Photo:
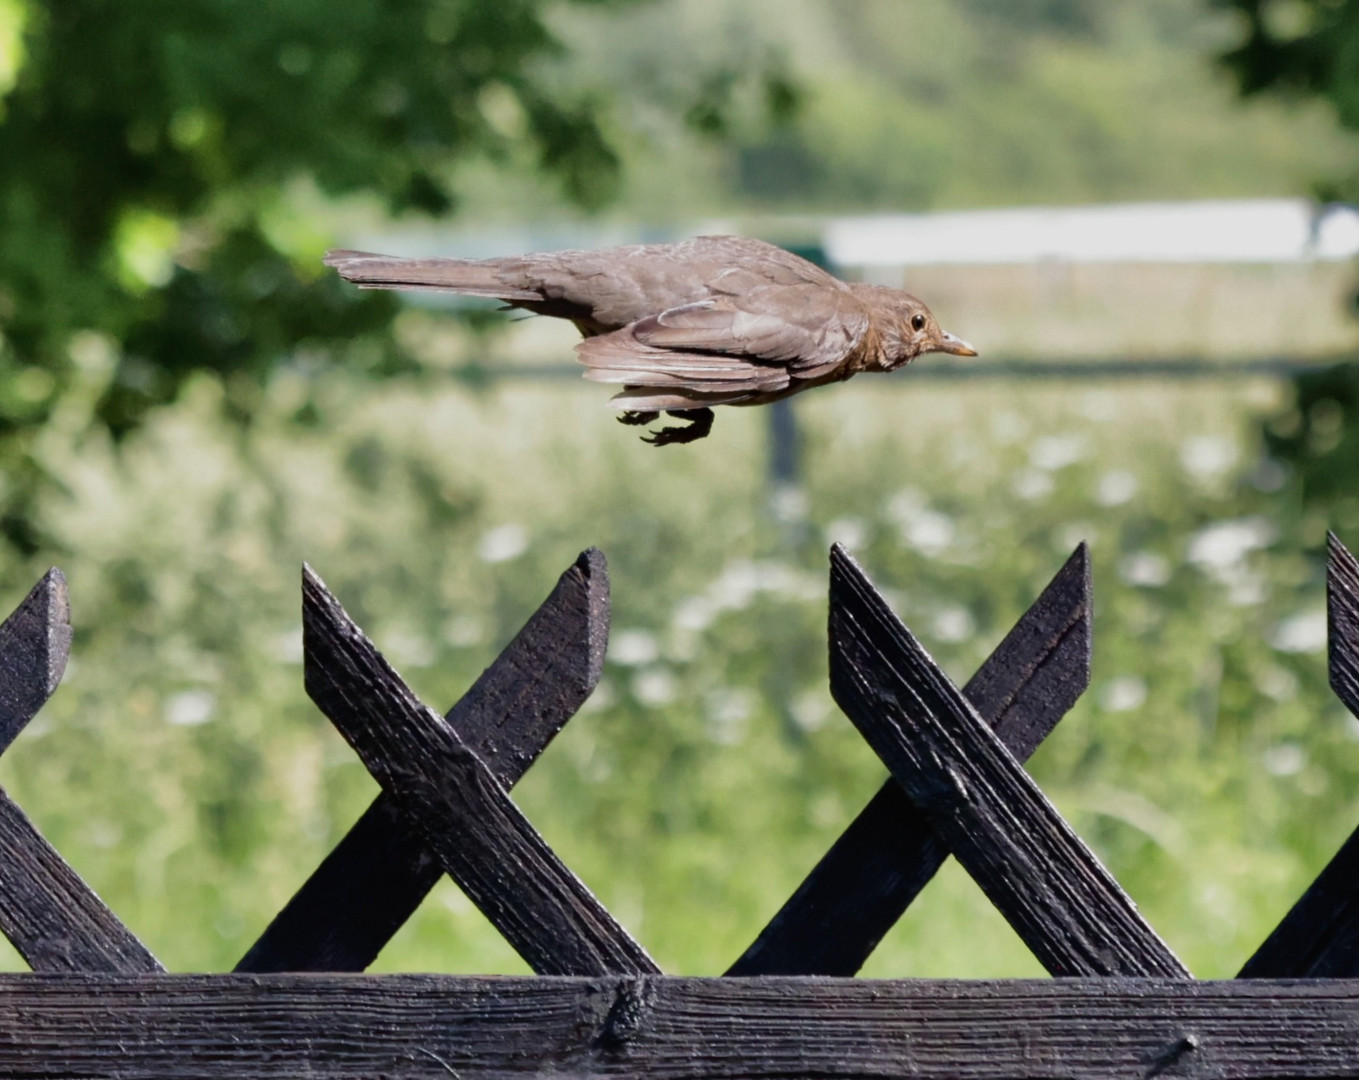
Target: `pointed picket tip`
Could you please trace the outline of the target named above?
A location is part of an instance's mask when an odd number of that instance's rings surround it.
[[[611,596],[606,556],[599,548],[591,547],[583,551],[559,579],[557,585],[525,627],[525,631],[531,631],[535,620],[562,602],[565,593],[575,591],[582,595],[580,628],[586,648],[582,673],[584,696],[592,692],[602,677],[610,632]],[[302,568],[304,611],[308,603],[324,603],[336,607],[348,619],[337,599],[311,564],[304,562]]]
[[[7,748],[58,687],[67,665],[72,637],[67,581],[61,571],[55,567],[50,569],[0,627],[0,752]]]
[[[1020,760],[1027,758],[1090,686],[1093,648],[1093,587],[1088,546],[1083,541],[1008,633],[964,690],[981,714],[992,718],[993,727]],[[1020,694],[1009,688],[1024,674]]]
[[[832,543],[830,550],[831,582],[833,592],[838,580],[845,583],[854,582],[873,588],[865,573],[857,561],[841,543]]]
[[[590,660],[588,679],[592,691],[603,676],[603,659],[609,647],[609,564],[598,547],[586,547],[564,577],[573,573],[582,577],[586,596],[587,625],[586,630]]]
[[[1093,653],[1093,583],[1089,545],[1083,540],[966,686],[966,694],[981,714],[994,717],[993,724],[1021,760],[1030,754],[1090,685]],[[831,618],[835,618],[835,597],[848,589],[886,621],[911,635],[860,565],[839,543],[831,546]],[[1023,696],[1013,696],[1014,665],[1032,666]]]
[[[1328,645],[1328,663],[1329,679],[1332,689],[1354,716],[1359,717],[1359,562],[1333,531],[1328,533],[1327,582]]]

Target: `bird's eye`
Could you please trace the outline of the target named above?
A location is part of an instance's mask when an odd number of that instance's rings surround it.
[[[924,330],[927,321],[925,315],[917,313],[911,319],[911,326],[914,331],[919,332]]]

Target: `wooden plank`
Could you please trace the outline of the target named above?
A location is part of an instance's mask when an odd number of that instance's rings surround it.
[[[1092,979],[983,982],[820,979],[558,978],[467,979],[424,976],[227,975],[117,978],[0,975],[0,1074],[11,1077],[116,1080],[287,1078],[438,1080],[515,1077],[758,1078],[910,1077],[920,1080],[1062,1077],[1095,1080],[1163,1075],[1186,1078],[1339,1077],[1359,1073],[1359,983],[1352,981],[1227,981]]]
[[[34,971],[132,974],[164,971],[152,953],[134,936],[40,834],[15,802],[0,788],[0,930]]]
[[[1241,970],[1239,978],[1324,977],[1343,978],[1359,976],[1359,830],[1355,831]],[[1334,533],[1328,535],[1327,579],[1329,675],[1332,689],[1351,712],[1359,718],[1359,563]]]
[[[552,593],[446,717],[506,789],[517,781],[592,692],[601,675],[609,628],[608,572],[603,554],[591,547],[562,575]],[[237,971],[361,971],[370,965],[394,933],[405,923],[443,873],[443,868],[391,797],[383,793],[376,800],[284,908],[238,964]]]
[[[65,670],[71,641],[70,613],[66,581],[60,570],[52,568],[33,588],[24,600],[0,626],[0,754],[4,751],[54,692]]]
[[[832,549],[830,630],[832,695],[956,856],[1047,969],[1055,975],[1122,975],[1188,977],[1188,972],[1147,924],[1107,870],[1075,834],[1020,765],[894,614],[851,558],[838,545]]]
[[[1332,689],[1353,715],[1359,718],[1359,562],[1333,532],[1328,534],[1327,587],[1328,617],[1328,655],[1329,679]]]
[[[544,974],[644,973],[657,971],[654,962],[561,862],[523,816],[493,774],[449,722],[420,703],[308,566],[303,573],[303,608],[305,688],[416,827],[440,863],[535,971]]]
[[[0,928],[26,962],[37,971],[132,973],[162,971],[161,965],[39,833],[19,806],[0,788]],[[55,691],[66,668],[71,640],[70,613],[67,586],[61,571],[53,567],[0,626],[0,754],[6,749]]]
[[[853,975],[942,864],[948,852],[923,813],[917,810],[897,783],[890,777],[727,975],[800,974]],[[1083,542],[962,691],[1018,761],[1025,761],[1088,686],[1090,675],[1092,594],[1088,549]]]

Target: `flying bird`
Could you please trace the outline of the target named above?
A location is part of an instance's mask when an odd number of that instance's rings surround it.
[[[705,236],[674,243],[553,252],[482,260],[395,257],[347,250],[330,251],[323,261],[362,288],[427,290],[501,299],[507,306],[572,321],[585,339],[575,348],[589,380],[623,385],[611,401],[624,424],[645,425],[665,413],[690,421],[686,427],[665,427],[643,438],[654,445],[688,443],[707,436],[713,424],[713,405],[760,405],[863,372],[890,372],[928,351],[975,357],[976,349],[940,327],[927,307],[912,295],[889,287],[842,281],[804,258],[760,240],[731,236]]]

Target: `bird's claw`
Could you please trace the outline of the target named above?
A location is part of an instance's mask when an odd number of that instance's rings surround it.
[[[637,426],[649,424],[658,418],[660,412],[652,411],[624,411],[615,418],[619,423],[630,426]]]
[[[643,436],[643,441],[655,446],[660,446],[689,443],[704,438],[710,433],[714,420],[714,415],[711,409],[704,408],[693,410],[668,410],[666,414],[690,421],[687,425],[682,427],[667,427]],[[657,414],[652,413],[651,419],[655,418]]]

